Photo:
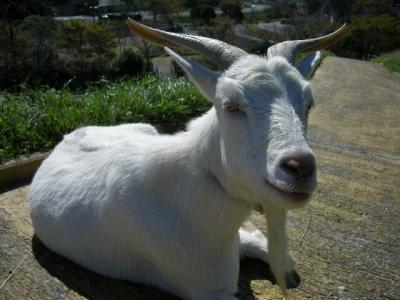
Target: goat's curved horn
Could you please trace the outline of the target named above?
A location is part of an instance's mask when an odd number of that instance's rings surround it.
[[[185,47],[196,51],[217,64],[217,66],[224,70],[228,68],[232,63],[240,57],[247,54],[244,50],[220,41],[213,39],[204,37],[172,33],[148,27],[140,23],[128,18],[128,25],[131,31],[144,39],[154,43],[173,48]]]
[[[317,38],[304,40],[300,40],[288,41],[282,42],[270,47],[267,53],[268,58],[275,56],[282,56],[286,58],[290,63],[294,64],[296,55],[297,53],[306,52],[310,52],[320,50],[331,46],[337,42],[344,37],[346,33],[348,28],[346,24],[345,24],[334,32],[328,35]]]

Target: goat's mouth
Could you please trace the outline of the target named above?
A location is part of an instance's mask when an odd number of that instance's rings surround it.
[[[265,180],[266,184],[276,192],[282,197],[288,200],[293,202],[300,203],[304,202],[310,199],[312,194],[313,193],[296,192],[291,189],[277,186],[271,183],[267,180]]]

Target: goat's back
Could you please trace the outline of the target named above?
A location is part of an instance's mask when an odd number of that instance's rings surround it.
[[[120,277],[124,270],[114,271],[112,266],[118,265],[117,258],[138,257],[141,253],[125,253],[130,247],[123,247],[127,243],[126,234],[131,228],[123,229],[124,225],[135,224],[133,220],[125,220],[129,217],[124,202],[129,201],[129,195],[134,195],[139,206],[141,201],[145,201],[145,192],[140,190],[140,178],[144,178],[141,170],[145,164],[146,154],[161,138],[152,126],[144,124],[127,124],[113,127],[86,127],[78,129],[64,137],[63,141],[58,144],[50,155],[43,163],[35,175],[30,188],[30,212],[35,232],[45,245],[54,251],[92,270],[107,276]],[[140,246],[136,249],[146,248],[145,238],[138,235],[137,241]]]

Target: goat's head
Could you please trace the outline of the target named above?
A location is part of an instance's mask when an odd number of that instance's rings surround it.
[[[267,57],[251,55],[236,47],[214,39],[167,32],[150,28],[129,19],[128,24],[133,32],[150,41],[169,47],[185,47],[197,51],[218,65],[223,72],[214,72],[197,63],[183,58],[168,48],[167,52],[182,68],[203,94],[214,104],[217,114],[221,140],[222,162],[226,177],[225,188],[233,196],[263,205],[273,203],[284,208],[296,208],[305,205],[316,186],[316,164],[314,155],[308,145],[306,137],[308,114],[313,102],[310,86],[306,79],[314,69],[320,56],[319,52],[314,52],[298,65],[294,66],[295,53],[315,51],[329,46],[341,38],[345,32],[345,26],[330,35],[315,39],[279,43],[269,48]]]

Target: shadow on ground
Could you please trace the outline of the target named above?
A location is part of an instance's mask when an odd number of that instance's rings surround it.
[[[170,294],[164,293],[155,288],[151,288],[142,284],[137,284],[125,281],[112,279],[101,276],[89,271],[58,255],[47,248],[39,239],[35,234],[32,238],[32,251],[34,256],[38,262],[51,276],[55,277],[70,289],[87,298],[92,299],[126,299],[133,296],[135,300],[161,299],[170,300],[179,300],[179,298]],[[251,290],[251,281],[255,279],[265,279],[271,281],[273,280],[269,267],[264,263],[258,260],[247,258],[241,261],[239,287],[239,291],[237,295],[240,299],[252,300],[256,299]]]

